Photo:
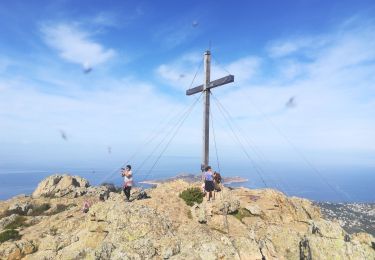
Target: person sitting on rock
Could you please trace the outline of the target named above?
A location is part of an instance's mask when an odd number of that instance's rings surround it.
[[[124,177],[124,179],[123,190],[127,201],[130,201],[130,196],[131,190],[133,183],[133,178],[131,169],[131,165],[127,165],[126,168],[122,168],[122,177]]]
[[[205,169],[204,177],[205,185],[205,189],[207,193],[207,201],[211,201],[210,200],[212,197],[212,193],[214,190],[213,172],[212,171],[211,166],[207,166]]]

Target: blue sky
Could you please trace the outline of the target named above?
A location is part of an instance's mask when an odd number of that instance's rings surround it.
[[[229,72],[235,75],[235,83],[215,90],[215,95],[230,112],[245,136],[271,161],[296,162],[296,156],[290,141],[315,164],[374,166],[375,148],[375,3],[370,1],[122,1],[3,1],[0,5],[0,161],[0,167],[92,164],[117,166],[138,148],[156,127],[192,103],[195,98],[184,96],[202,59],[202,55],[211,42],[213,57],[213,78],[223,76]],[[165,155],[201,157],[201,106],[197,106]],[[213,106],[220,156],[240,160],[239,150],[218,110]],[[201,84],[203,77],[201,69],[193,85]],[[285,105],[293,96],[294,106]],[[61,130],[66,134],[67,140],[61,139]],[[83,73],[84,68],[92,68],[91,72]]]

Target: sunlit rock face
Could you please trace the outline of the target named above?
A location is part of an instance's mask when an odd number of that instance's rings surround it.
[[[200,187],[200,183],[177,180],[160,184],[146,191],[150,198],[138,200],[136,195],[132,202],[125,202],[124,195],[106,187],[89,187],[88,181],[75,176],[55,175],[47,178],[39,184],[32,197],[15,197],[7,201],[0,202],[0,233],[9,230],[9,224],[19,223],[11,229],[18,232],[20,236],[0,243],[0,259],[194,259],[375,259],[374,236],[366,233],[347,234],[338,222],[333,222],[323,218],[318,207],[308,200],[294,197],[290,198],[278,191],[270,189],[252,190],[244,188],[234,189],[225,188],[220,192],[215,194],[215,200],[208,202],[204,199],[202,203],[189,206],[178,196],[183,190],[193,187]],[[8,209],[25,209],[31,205],[31,214],[13,213]],[[89,205],[87,213],[83,211],[83,205]],[[49,205],[42,212],[41,205]],[[103,200],[102,191],[107,193]],[[134,194],[140,192],[135,189]]]
[[[53,175],[46,178],[41,182],[39,184],[35,191],[33,192],[32,197],[36,198],[41,197],[59,197],[72,196],[70,197],[80,196],[86,193],[86,189],[90,186],[88,181],[82,177],[76,176],[71,176],[66,174],[64,175]]]

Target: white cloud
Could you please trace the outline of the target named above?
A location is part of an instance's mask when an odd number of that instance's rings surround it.
[[[347,28],[339,33],[316,37],[326,44],[317,47],[308,36],[306,40],[300,38],[300,42],[304,43],[303,47],[286,48],[273,56],[270,66],[278,72],[271,74],[263,73],[262,77],[267,80],[262,83],[254,84],[244,83],[237,89],[219,96],[223,104],[228,108],[247,133],[260,147],[272,149],[279,152],[278,156],[284,158],[288,149],[293,150],[283,136],[278,132],[277,127],[302,150],[310,157],[316,157],[318,161],[329,163],[360,163],[373,165],[374,161],[369,159],[374,152],[375,142],[374,134],[375,128],[374,118],[375,112],[375,45],[372,39],[375,34],[375,27],[371,26],[362,27],[358,26],[354,28]],[[295,96],[297,106],[292,109],[285,108],[285,104],[291,96]],[[280,46],[289,46],[289,40],[284,41],[277,41]],[[308,55],[311,60],[298,59]],[[309,55],[314,49],[314,55]],[[289,55],[287,60],[284,55]],[[276,130],[273,125],[277,126]]]
[[[292,55],[299,51],[303,50],[307,54],[312,54],[316,50],[328,44],[327,40],[330,40],[323,36],[314,37],[308,36],[298,36],[298,37],[287,39],[274,41],[268,44],[267,50],[270,57],[277,58]]]
[[[43,26],[41,30],[43,34],[45,42],[51,47],[59,52],[60,57],[69,62],[76,63],[82,65],[86,63],[90,64],[92,67],[106,62],[115,56],[116,52],[112,49],[105,48],[105,47],[89,38],[93,35],[80,29],[76,26],[65,24],[56,24],[54,25],[49,25]]]
[[[253,56],[248,56],[231,63],[228,65],[226,70],[232,74],[235,75],[235,81],[240,83],[249,80],[259,72],[260,67],[261,63],[261,59]]]
[[[304,66],[305,68],[305,64],[302,64],[302,63],[292,59],[288,59],[286,60],[281,62],[277,62],[279,63],[280,74],[281,78],[284,78],[285,80],[289,80],[293,79],[306,72]]]
[[[111,160],[115,160],[114,165],[118,165],[122,163],[125,157],[137,150],[156,130],[161,133],[152,144],[142,148],[142,152],[136,159],[144,158],[176,122],[176,118],[170,119],[194,100],[189,98],[183,101],[162,93],[153,85],[130,78],[117,79],[109,76],[92,79],[89,90],[79,85],[83,82],[74,78],[67,78],[61,75],[55,81],[71,87],[64,89],[63,94],[52,93],[44,89],[39,80],[35,81],[27,79],[15,79],[11,81],[0,80],[0,86],[7,86],[2,91],[0,97],[0,141],[0,161],[9,162],[19,161],[36,163],[51,162],[60,163],[69,162],[76,163],[83,160],[83,164],[87,165],[89,159],[95,162],[101,161],[102,165],[108,164],[108,146],[112,147]],[[176,141],[167,151],[174,154],[181,150],[181,146],[186,146],[188,151],[195,144],[199,145],[200,138],[194,136],[201,133],[194,125],[201,113],[194,113],[178,134]],[[68,137],[67,142],[61,139],[60,130],[64,131]],[[180,139],[182,135],[188,135],[197,140]],[[169,123],[161,132],[160,122]],[[165,143],[160,148],[164,147]]]
[[[272,124],[276,125],[302,151],[310,158],[335,164],[350,163],[373,165],[375,118],[375,48],[373,38],[375,31],[372,26],[341,29],[337,34],[319,36],[306,36],[307,40],[300,38],[303,46],[268,57],[247,56],[220,66],[213,61],[212,79],[229,74],[226,70],[235,75],[236,88],[223,87],[226,91],[213,91],[231,113],[246,135],[272,159],[283,159],[295,156],[289,144]],[[42,68],[43,74],[38,75],[44,81],[23,80],[15,77],[11,80],[0,79],[0,120],[0,138],[17,144],[31,142],[36,149],[43,150],[42,146],[55,148],[55,153],[62,157],[72,155],[80,160],[96,150],[85,146],[94,145],[103,146],[103,154],[107,154],[107,146],[111,145],[114,152],[121,150],[122,154],[131,153],[146,139],[160,121],[166,120],[194,99],[190,97],[185,99],[183,93],[177,98],[160,86],[129,78],[118,79],[107,74],[91,79],[66,78],[63,73],[50,72],[49,68]],[[158,67],[154,71],[162,81],[183,92],[189,85],[203,57],[203,53],[192,52]],[[198,105],[172,144],[171,153],[190,151],[194,154],[200,153],[202,107]],[[213,102],[212,106],[215,123],[216,139],[223,157],[238,156],[240,149],[230,135],[230,131]],[[63,95],[47,93],[42,83],[65,86]],[[67,142],[61,142],[58,131],[63,128],[71,139]],[[297,107],[288,110],[284,105],[294,95]],[[195,85],[203,83],[203,66],[201,66]],[[8,151],[3,142],[0,151],[1,155],[7,155]],[[311,42],[312,38],[325,42],[318,47]],[[273,40],[281,46],[287,46],[288,40]],[[86,90],[81,86],[82,82],[92,87]],[[84,35],[77,38],[88,40],[88,35]],[[38,152],[48,157],[47,152]],[[101,52],[109,51],[101,47]],[[301,56],[310,58],[300,60]],[[254,78],[262,79],[254,82]]]
[[[175,88],[183,91],[187,89],[190,85],[194,77],[195,73],[197,73],[194,82],[194,86],[203,83],[203,75],[202,56],[198,53],[188,53],[170,63],[160,65],[155,71],[156,75],[165,83]]]
[[[374,114],[375,106],[375,43],[372,39],[375,34],[374,26],[360,27],[347,27],[334,34],[300,37],[291,44],[291,40],[275,40],[269,46],[283,46],[272,50],[270,57],[258,57],[250,56],[219,66],[213,62],[212,79],[229,73],[223,67],[235,76],[236,88],[226,88],[228,91],[212,91],[219,98],[245,132],[247,138],[251,138],[261,149],[268,151],[271,158],[283,160],[298,156],[283,135],[287,137],[309,157],[321,162],[335,164],[344,163],[373,165],[370,154],[374,153],[375,141],[373,135],[375,131]],[[181,58],[159,67],[157,71],[158,75],[170,84],[178,86],[177,80],[179,73],[185,73],[190,80],[195,73],[192,64]],[[235,146],[235,139],[231,138],[229,129],[213,101],[212,110],[219,126],[216,130],[217,138],[230,155],[228,146]],[[296,107],[291,109],[284,106],[291,97],[295,97]],[[196,86],[203,80],[203,68],[201,68],[200,79]],[[196,60],[195,67],[200,63]],[[254,77],[261,80],[253,81]]]
[[[160,65],[156,70],[156,74],[167,84],[177,89],[184,90],[189,87],[194,78],[194,83],[192,87],[202,84],[204,77],[203,54],[195,53],[189,53],[167,64]],[[212,80],[231,74],[235,74],[235,83],[241,83],[251,79],[257,72],[261,63],[259,58],[252,56],[248,56],[227,64],[218,64],[215,59],[211,59],[211,80]],[[196,72],[198,72],[196,76]]]

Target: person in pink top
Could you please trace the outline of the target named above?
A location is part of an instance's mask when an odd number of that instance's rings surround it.
[[[133,178],[131,169],[131,165],[127,165],[126,168],[122,168],[122,177],[124,177],[124,181],[123,190],[126,197],[127,202],[128,201],[130,200],[130,196],[131,190],[133,183]]]

